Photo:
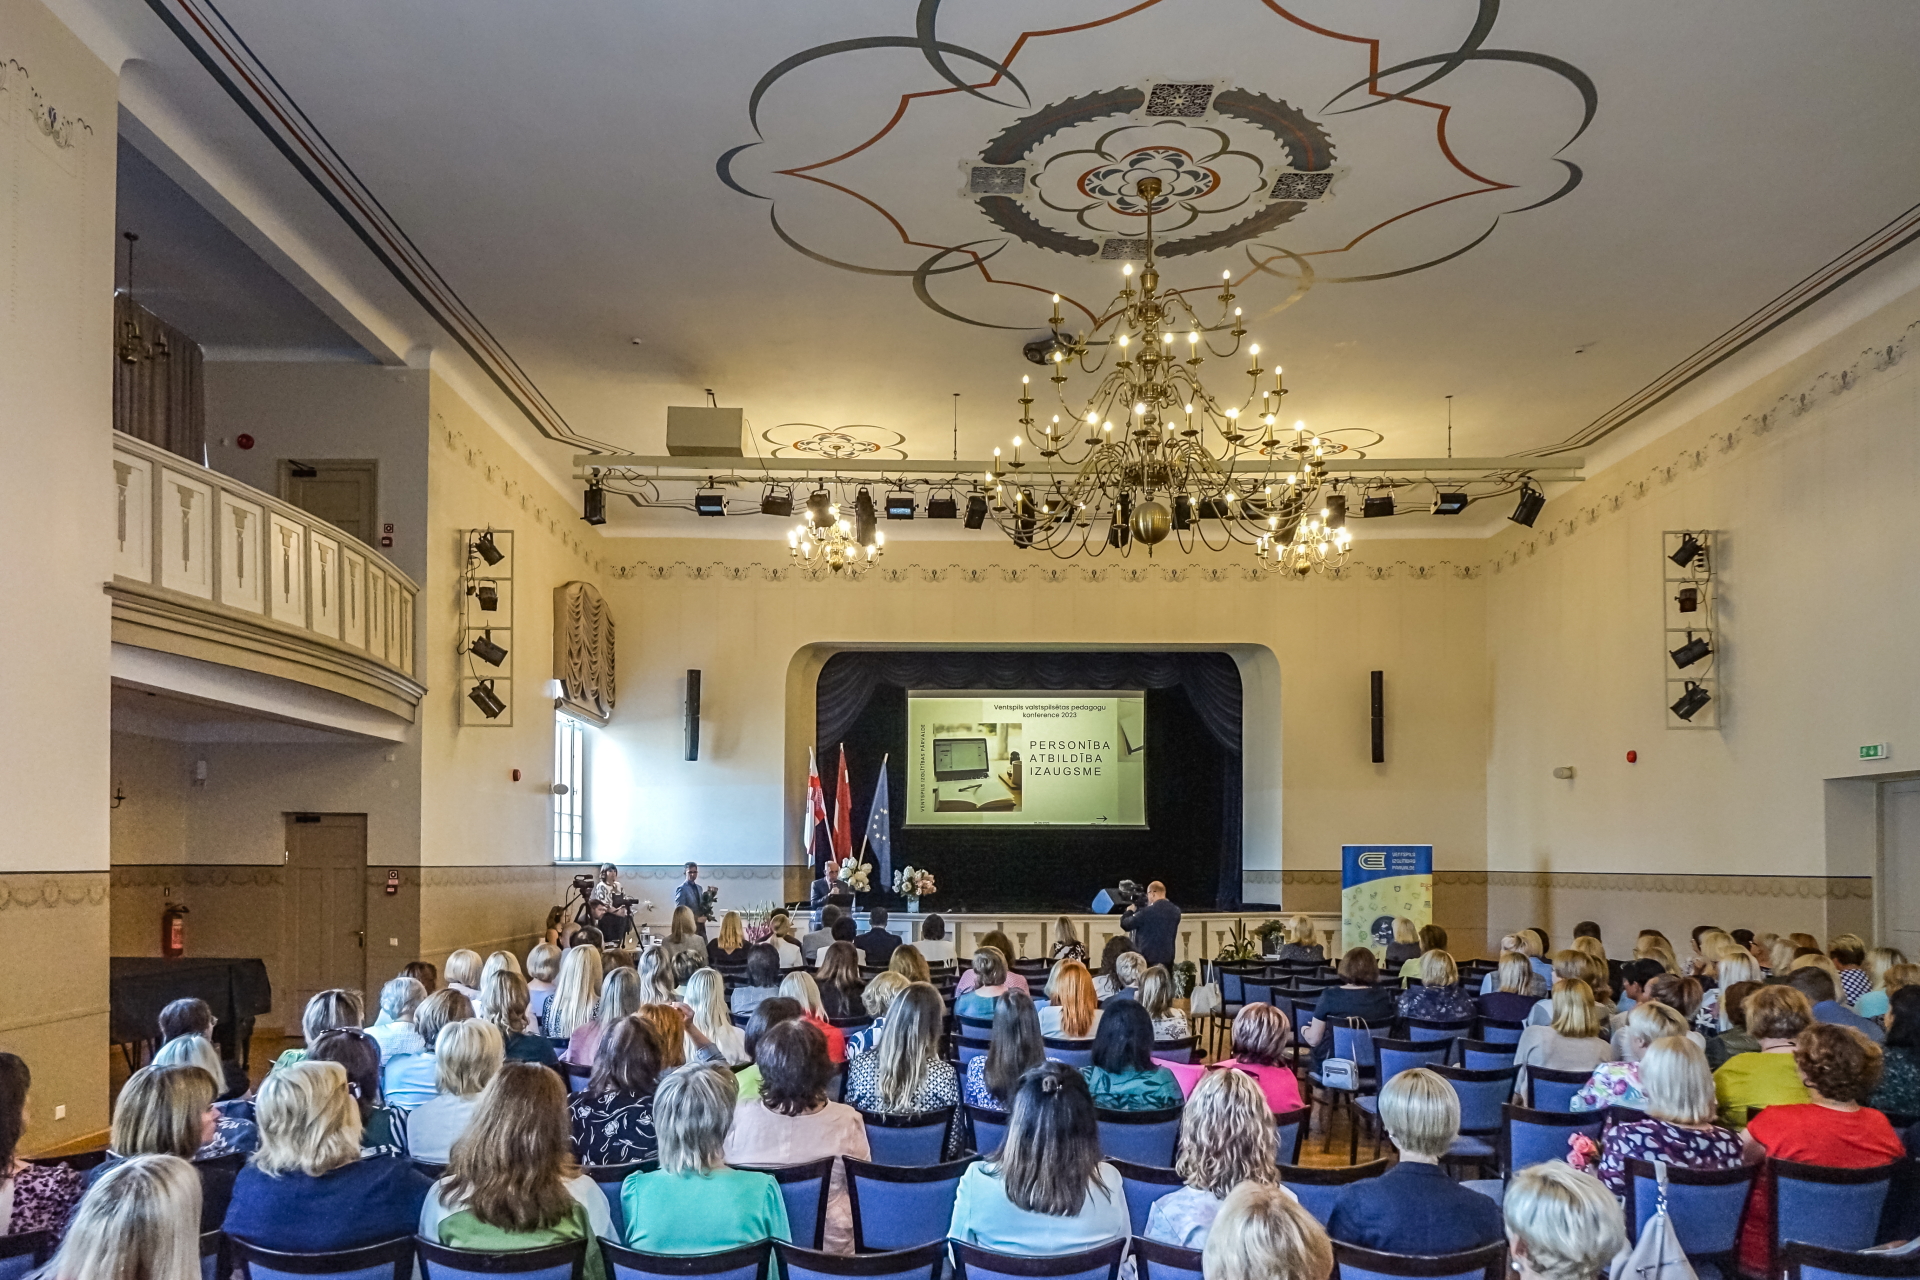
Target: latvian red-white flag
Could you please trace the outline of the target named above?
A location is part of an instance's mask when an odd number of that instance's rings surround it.
[[[806,850],[810,864],[814,866],[817,875],[827,877],[832,876],[832,838],[823,786],[814,749],[810,747],[807,797],[806,836]],[[819,828],[828,824],[829,832],[826,841],[820,842],[818,838]]]
[[[852,813],[852,796],[846,752],[842,743],[838,768],[837,787],[833,822],[830,828],[830,835],[836,864],[851,859],[853,852],[851,841]]]

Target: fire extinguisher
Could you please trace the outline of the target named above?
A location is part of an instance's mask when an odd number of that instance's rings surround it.
[[[161,954],[167,958],[179,958],[185,954],[185,918],[189,910],[186,906],[175,903],[164,907],[161,917]]]

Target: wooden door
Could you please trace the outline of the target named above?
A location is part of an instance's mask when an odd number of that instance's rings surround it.
[[[291,970],[293,1026],[309,998],[319,991],[339,987],[365,990],[365,876],[367,841],[365,814],[288,814],[287,819],[287,914],[285,929]]]
[[[370,545],[377,546],[377,462],[373,460],[331,459],[284,459],[279,462],[280,497],[315,516],[334,525]]]
[[[1881,842],[1878,873],[1875,886],[1876,912],[1880,920],[1875,944],[1897,948],[1910,957],[1920,955],[1920,779],[1902,779],[1881,785]]]

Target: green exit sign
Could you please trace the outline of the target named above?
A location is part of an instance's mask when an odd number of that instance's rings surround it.
[[[1859,758],[1864,761],[1879,761],[1888,759],[1890,755],[1890,745],[1885,743],[1863,745],[1859,747]]]

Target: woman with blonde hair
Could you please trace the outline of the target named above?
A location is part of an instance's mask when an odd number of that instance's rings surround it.
[[[288,1252],[329,1252],[350,1249],[412,1234],[430,1182],[405,1160],[394,1156],[361,1157],[361,1118],[344,1068],[334,1062],[306,1062],[271,1074],[259,1087],[256,1110],[262,1146],[238,1176],[223,1226],[226,1233],[264,1248]]]
[[[744,963],[747,941],[741,917],[738,911],[730,910],[723,914],[717,936],[706,943],[706,962],[713,965],[736,965]]]
[[[1497,1243],[1502,1237],[1501,1213],[1494,1201],[1449,1179],[1439,1164],[1458,1137],[1461,1116],[1459,1099],[1451,1082],[1423,1067],[1397,1073],[1379,1092],[1379,1119],[1399,1154],[1399,1162],[1383,1176],[1350,1184],[1337,1196],[1327,1222],[1328,1233],[1334,1240],[1372,1250],[1400,1254],[1438,1255],[1463,1252]]]
[[[517,957],[509,951],[499,950],[488,955],[482,969],[479,987],[484,992],[487,980],[495,972],[508,971],[525,978]]]
[[[672,1003],[678,999],[672,973],[676,957],[661,946],[656,946],[646,951],[639,960],[637,968],[641,1003]]]
[[[88,1187],[95,1185],[110,1169],[134,1157],[166,1155],[192,1161],[197,1151],[213,1142],[217,1117],[214,1106],[216,1082],[202,1067],[155,1065],[139,1069],[129,1078],[114,1104],[107,1159],[87,1176]],[[195,1164],[201,1183],[201,1231],[219,1230],[231,1197],[236,1171],[217,1163]]]
[[[1598,1179],[1561,1161],[1548,1161],[1521,1170],[1508,1182],[1502,1205],[1511,1262],[1521,1280],[1594,1280],[1626,1245],[1625,1228],[1619,1202]]]
[[[864,988],[861,995],[862,1008],[872,1021],[865,1027],[854,1031],[846,1036],[846,1050],[850,1061],[857,1056],[872,1051],[878,1044],[884,1029],[888,1013],[899,996],[913,984],[912,980],[895,970],[889,969],[876,975]]]
[[[551,1040],[569,1039],[577,1028],[593,1021],[597,1012],[597,996],[603,978],[601,953],[591,946],[576,946],[568,949],[562,961],[553,994],[548,1003],[542,1021],[542,1032]]]
[[[1714,1082],[1703,1051],[1682,1033],[1660,1037],[1647,1046],[1638,1065],[1639,1103],[1647,1118],[1607,1128],[1597,1176],[1617,1195],[1626,1194],[1626,1159],[1637,1158],[1692,1169],[1723,1169],[1739,1167],[1743,1160],[1740,1136],[1717,1124]]]
[[[408,1114],[408,1147],[412,1158],[430,1164],[445,1164],[455,1143],[468,1130],[480,1096],[504,1063],[504,1040],[497,1025],[472,1018],[445,1028],[440,1034],[436,1051],[438,1094]]]
[[[1165,966],[1154,965],[1149,967],[1141,978],[1137,999],[1149,1014],[1155,1042],[1163,1042],[1187,1039],[1193,1034],[1186,1012],[1176,1007],[1173,979]]]
[[[1598,1064],[1588,1081],[1574,1096],[1570,1107],[1574,1111],[1600,1111],[1614,1105],[1643,1110],[1644,1102],[1640,1063],[1649,1046],[1666,1037],[1688,1037],[1685,1018],[1670,1007],[1655,1001],[1643,1001],[1629,1011],[1623,1024],[1615,1031],[1612,1042],[1617,1060]]]
[[[971,970],[967,976],[975,979],[974,985],[963,993],[957,985],[953,1009],[956,1015],[988,1020],[993,1016],[997,999],[1012,987],[1005,954],[995,947],[984,944],[973,953]]]
[[[771,946],[776,953],[778,970],[786,970],[802,967],[806,961],[800,938],[790,917],[783,912],[776,912],[771,918],[773,932],[763,945]]]
[[[1290,962],[1323,962],[1325,958],[1324,946],[1318,941],[1318,933],[1310,916],[1300,913],[1293,916],[1287,921],[1285,931],[1285,942],[1277,954],[1277,959]]]
[[[1554,978],[1551,968],[1542,958],[1543,950],[1538,932],[1530,928],[1502,936],[1498,950],[1503,966],[1508,953],[1517,953],[1524,958],[1535,977],[1533,993],[1537,997],[1547,995]],[[1484,996],[1508,989],[1500,968],[1483,977],[1479,995]],[[1500,1020],[1520,1020],[1523,1014],[1509,1018],[1502,1016]]]
[[[1606,965],[1584,952],[1576,950],[1564,950],[1554,954],[1552,963],[1555,980],[1576,980],[1584,982],[1594,994],[1596,1005],[1605,1026],[1617,1011],[1611,998]],[[1551,996],[1536,1002],[1525,1020],[1527,1026],[1549,1025],[1552,1017]]]
[[[556,945],[542,940],[527,953],[525,970],[529,992],[529,1014],[537,1022],[544,1013],[546,1004],[555,989],[555,984],[564,952]]]
[[[1225,1198],[1210,1230],[1202,1256],[1203,1280],[1326,1280],[1333,1272],[1333,1253],[1327,1233],[1283,1186],[1247,1181]]]
[[[1722,1006],[1725,992],[1740,982],[1760,983],[1765,980],[1759,963],[1729,938],[1715,961],[1716,985],[1703,991],[1702,1000],[1692,1019],[1693,1029],[1705,1036],[1719,1035],[1730,1027]]]
[[[1155,1201],[1142,1234],[1148,1238],[1188,1249],[1201,1249],[1227,1195],[1243,1182],[1278,1184],[1277,1145],[1273,1116],[1257,1083],[1246,1073],[1232,1069],[1207,1072],[1183,1107],[1175,1169],[1185,1185]]]
[[[1404,916],[1394,917],[1392,925],[1392,940],[1386,947],[1382,968],[1388,972],[1396,972],[1408,961],[1416,958],[1422,953],[1418,939],[1418,929],[1412,919]]]
[[[1424,952],[1417,962],[1421,985],[1404,990],[1398,997],[1398,1013],[1403,1018],[1440,1022],[1462,1022],[1476,1018],[1480,1012],[1474,998],[1461,983],[1456,963],[1447,951],[1435,949]]]
[[[207,1160],[230,1154],[254,1151],[258,1144],[257,1128],[251,1118],[252,1103],[244,1099],[222,1102],[217,1100],[211,1105],[216,1117],[214,1137],[193,1153],[192,1159]],[[206,1073],[217,1089],[225,1086],[224,1064],[216,1047],[205,1036],[191,1034],[174,1037],[156,1050],[150,1066],[192,1067]],[[324,1033],[314,1046],[315,1051],[330,1037],[345,1034],[347,1029]]]
[[[483,972],[483,959],[477,952],[461,947],[448,955],[443,972],[445,986],[459,991],[471,1000],[478,999],[479,985]]]
[[[302,1013],[302,1031],[305,1044],[309,1046],[327,1031],[348,1027],[359,1028],[363,1021],[364,1005],[359,992],[341,988],[322,990],[309,999]],[[304,1060],[307,1051],[305,1047],[284,1050],[269,1070],[277,1070]]]
[[[733,1023],[726,998],[724,980],[717,970],[704,968],[691,975],[686,986],[686,1003],[692,1011],[692,1025],[722,1054],[729,1065],[738,1066],[748,1062],[744,1045],[744,1030]]]
[[[1509,948],[1501,953],[1498,966],[1485,980],[1493,985],[1490,990],[1484,985],[1478,1003],[1482,1016],[1501,1022],[1524,1022],[1542,995],[1548,994],[1548,988],[1539,978],[1526,954]]]
[[[697,1064],[671,1072],[658,1086],[654,1108],[659,1154],[659,1169],[629,1176],[621,1192],[626,1246],[647,1252],[680,1255],[711,1253],[769,1240],[792,1240],[780,1186],[769,1173],[728,1167],[726,1145],[735,1116],[738,1087],[734,1074],[723,1067]]]
[[[477,1005],[478,1016],[500,1029],[505,1060],[532,1062],[558,1070],[559,1063],[551,1042],[543,1035],[527,1032],[529,994],[525,980],[516,972],[500,967],[482,979],[482,998]]]
[[[681,953],[691,958],[693,969],[703,965],[707,962],[707,942],[698,931],[698,926],[692,910],[684,906],[678,906],[673,909],[668,936],[661,945],[668,953],[669,961]]]
[[[582,1172],[571,1151],[565,1087],[555,1072],[531,1063],[508,1063],[482,1093],[471,1129],[454,1147],[446,1175],[433,1186],[419,1213],[419,1236],[450,1247],[489,1253],[525,1251],[579,1240],[587,1243],[584,1277],[600,1280],[605,1276],[604,1260],[595,1242],[612,1231],[611,1213],[600,1185]]]
[[[797,971],[786,975],[779,988],[779,995],[795,1000],[800,1006],[803,1018],[821,1030],[827,1044],[829,1059],[837,1065],[846,1062],[846,1038],[844,1032],[832,1026],[818,987],[813,976],[803,971]]]
[[[1042,1036],[1066,1039],[1091,1039],[1096,1032],[1101,1013],[1094,991],[1093,979],[1083,963],[1070,959],[1055,964],[1046,989],[1048,1004],[1038,1011]]]
[[[567,1048],[560,1056],[561,1061],[580,1067],[591,1067],[596,1060],[598,1047],[604,1035],[611,1026],[638,1010],[642,1005],[640,976],[633,968],[616,967],[607,972],[602,982],[594,1018],[576,1028],[569,1038]]]
[[[1865,967],[1869,977],[1869,990],[1854,1003],[1854,1011],[1862,1017],[1884,1019],[1888,1013],[1889,977],[1894,968],[1908,965],[1907,956],[1897,949],[1890,947],[1875,947],[1867,953]]]
[[[66,1228],[62,1246],[47,1267],[38,1273],[45,1280],[201,1280],[198,1223],[205,1219],[200,1179],[184,1158],[156,1153],[130,1158],[99,1176],[96,1193],[84,1197]]]
[[[1561,979],[1555,982],[1551,999],[1551,1019],[1549,1025],[1531,1025],[1525,1028],[1516,1047],[1515,1062],[1523,1069],[1516,1083],[1516,1097],[1526,1097],[1525,1067],[1539,1067],[1557,1071],[1577,1071],[1585,1074],[1612,1058],[1612,1047],[1601,1035],[1608,1022],[1601,1015],[1591,987],[1582,979]]]
[[[1054,927],[1055,940],[1049,952],[1049,959],[1055,963],[1069,959],[1077,961],[1085,967],[1090,957],[1085,944],[1080,938],[1077,929],[1069,917],[1062,915],[1057,918]]]
[[[915,945],[907,944],[896,948],[889,962],[888,971],[900,975],[908,982],[931,982],[931,970],[919,949]]]
[[[437,1037],[446,1026],[475,1017],[472,1004],[464,994],[445,987],[427,997],[415,1012],[415,1028],[422,1040],[422,1051],[382,1061],[382,1093],[391,1104],[408,1111],[430,1100],[438,1092],[436,1052]]]
[[[912,984],[894,1002],[876,1048],[848,1060],[844,1099],[862,1111],[890,1114],[916,1114],[958,1106],[961,1088],[955,1067],[941,1055],[945,1013],[940,993],[930,984]],[[965,1128],[957,1112],[947,1135],[946,1158],[953,1159],[960,1153]]]

